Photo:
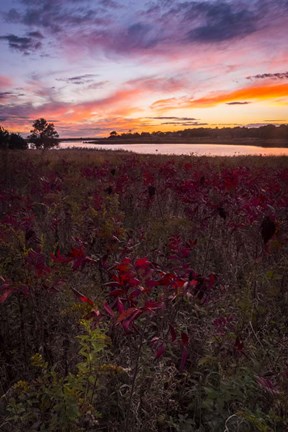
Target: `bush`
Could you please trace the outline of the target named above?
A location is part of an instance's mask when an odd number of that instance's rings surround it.
[[[287,307],[286,278],[288,262],[287,234],[288,180],[287,158],[210,158],[146,156],[98,151],[60,151],[54,152],[9,152],[8,180],[2,183],[0,206],[0,390],[0,429],[9,432],[13,430],[93,430],[137,432],[218,431],[287,431]]]

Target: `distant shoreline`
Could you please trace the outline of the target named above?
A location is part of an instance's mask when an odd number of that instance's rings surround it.
[[[270,139],[248,138],[231,139],[215,138],[207,138],[184,139],[180,139],[176,140],[175,138],[171,139],[167,137],[164,139],[154,139],[148,140],[146,136],[145,139],[133,139],[117,137],[112,138],[94,139],[87,139],[87,141],[82,140],[88,144],[99,144],[104,145],[123,144],[127,145],[132,144],[143,144],[147,145],[152,144],[157,144],[161,145],[170,144],[204,144],[237,145],[241,145],[263,147],[269,147],[288,148],[288,140],[284,139]]]
[[[167,144],[198,144],[239,145],[248,146],[288,148],[288,125],[284,124],[277,127],[271,123],[264,126],[247,128],[249,127],[217,128],[207,128],[185,129],[172,132],[150,132],[133,133],[131,132],[118,134],[115,130],[111,131],[109,136],[103,137],[81,137],[72,139],[62,138],[61,141],[82,141],[88,144],[96,144],[105,145],[122,144],[126,145],[133,144],[141,144],[145,145],[152,144],[156,145]]]

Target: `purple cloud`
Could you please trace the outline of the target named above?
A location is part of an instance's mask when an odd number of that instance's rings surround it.
[[[159,0],[153,3],[141,4],[119,3],[114,0],[99,0],[96,7],[93,2],[74,0],[61,1],[57,0],[22,0],[23,8],[19,10],[11,9],[5,16],[8,22],[20,23],[42,29],[53,35],[57,33],[62,34],[63,40],[78,46],[107,50],[120,54],[152,50],[158,47],[164,48],[199,43],[217,43],[243,37],[252,34],[267,22],[272,12],[276,16],[281,17],[288,4],[281,0],[277,6],[267,0],[263,3],[243,1],[234,3],[227,0],[206,1],[198,0],[191,2],[172,1]]]
[[[194,28],[187,33],[187,40],[191,42],[215,43],[240,37],[250,34],[256,31],[257,27],[257,14],[247,6],[243,6],[243,4],[237,5],[220,0],[216,2],[203,2],[193,3],[187,11],[185,17],[187,22],[194,21],[196,16],[198,22]]]
[[[21,37],[18,36],[13,34],[5,35],[0,36],[0,40],[7,41],[9,45],[10,48],[17,50],[17,51],[27,55],[34,51],[39,50],[42,46],[42,42],[38,39],[42,39],[44,37],[38,32],[30,32],[27,36]]]

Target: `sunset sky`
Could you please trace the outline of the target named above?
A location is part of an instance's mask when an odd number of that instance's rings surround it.
[[[61,137],[107,136],[112,129],[118,132],[165,131],[202,126],[217,127],[243,125],[281,124],[288,123],[288,0],[212,0],[208,1],[154,0],[0,0],[0,43],[1,55],[0,78],[0,124],[6,129],[27,135],[34,120],[42,116],[53,123]]]

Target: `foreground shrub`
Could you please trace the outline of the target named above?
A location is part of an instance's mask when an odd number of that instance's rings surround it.
[[[45,155],[36,152],[9,154],[8,176],[1,176],[0,209],[0,377],[0,430],[16,430],[93,430],[138,432],[155,431],[279,431],[288,429],[286,395],[288,386],[286,313],[288,301],[286,292],[287,256],[288,167],[286,159],[258,158],[211,159],[182,157],[176,158],[112,154],[104,152],[52,152]]]
[[[21,431],[25,429],[31,430],[56,431],[54,430],[68,431],[93,430],[102,414],[95,407],[99,389],[103,383],[104,374],[121,370],[113,365],[103,363],[103,354],[108,342],[107,337],[98,329],[91,329],[91,322],[85,320],[81,322],[84,332],[78,336],[80,361],[75,365],[75,372],[64,376],[57,371],[55,366],[51,368],[44,360],[42,355],[38,353],[31,358],[31,367],[35,369],[35,376],[33,380],[29,381],[20,380],[13,386],[5,396],[7,414],[1,430],[17,430]]]

